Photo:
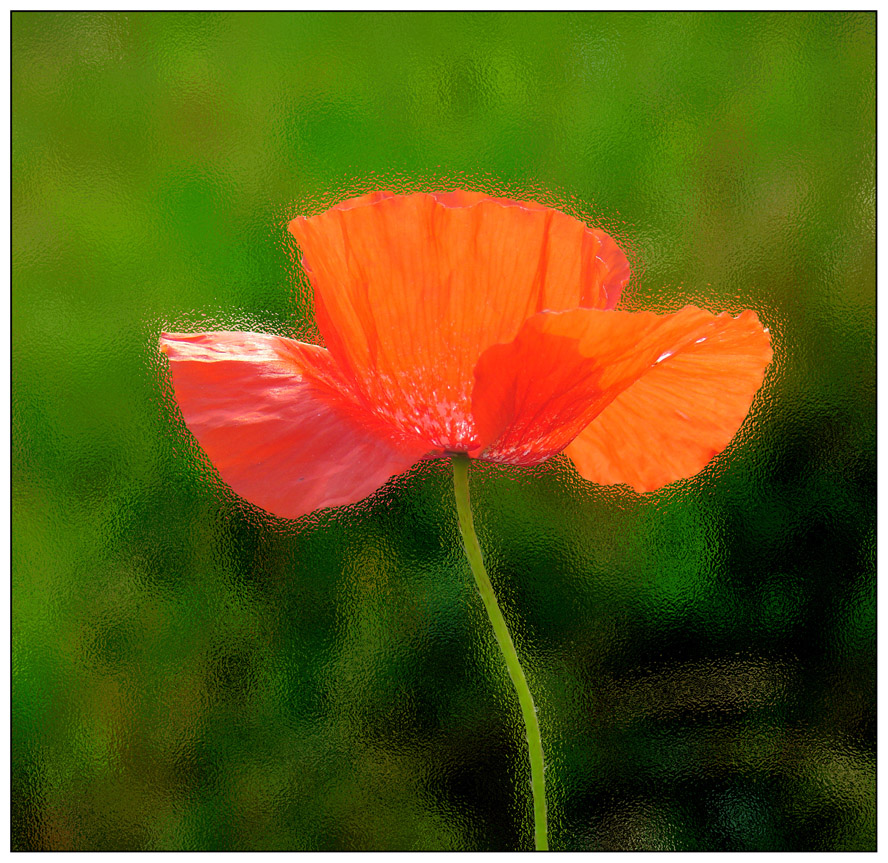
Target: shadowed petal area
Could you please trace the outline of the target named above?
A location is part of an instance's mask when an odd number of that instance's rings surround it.
[[[553,455],[579,436],[566,450],[586,478],[605,483],[627,483],[644,492],[696,472],[730,441],[745,417],[771,356],[770,339],[753,311],[734,318],[688,306],[673,315],[576,309],[560,313],[542,313],[529,319],[513,343],[491,347],[478,362],[474,407],[484,458],[518,464],[533,464]]]
[[[275,336],[248,332],[210,332],[194,334],[162,334],[161,348],[169,358],[175,395],[186,423],[223,478],[237,494],[277,516],[295,518],[319,508],[353,503],[366,497],[394,475],[408,469],[429,447],[422,442],[402,439],[394,429],[386,430],[350,396],[330,355],[322,348]]]
[[[611,238],[558,211],[537,204],[490,198],[479,193],[458,191],[448,193],[401,195],[378,193],[345,202],[318,216],[293,220],[289,227],[304,252],[304,261],[315,289],[315,316],[327,346],[353,384],[380,417],[445,449],[471,451],[478,443],[470,406],[475,366],[486,347],[515,339],[524,320],[541,311],[581,307],[611,309],[630,274],[627,261]]]

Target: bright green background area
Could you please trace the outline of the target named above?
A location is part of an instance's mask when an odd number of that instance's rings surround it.
[[[584,482],[562,458],[525,472],[474,465],[473,492],[481,541],[539,706],[545,748],[554,849],[874,849],[875,627],[875,14],[12,14],[13,847],[24,849],[508,849],[531,845],[526,755],[518,710],[459,546],[447,462],[423,464],[356,508],[326,511],[299,523],[274,519],[235,498],[216,478],[181,425],[156,348],[160,330],[248,329],[311,336],[311,299],[285,222],[362,190],[472,187],[545,201],[615,232],[635,269],[623,308],[665,310],[693,302],[716,311],[755,308],[772,331],[776,358],[741,436],[698,477],[645,497]]]

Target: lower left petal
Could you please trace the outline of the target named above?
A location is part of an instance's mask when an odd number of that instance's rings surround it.
[[[325,349],[273,335],[247,332],[212,332],[193,334],[162,334],[160,343],[169,360],[175,395],[186,423],[226,483],[239,495],[276,516],[294,519],[320,508],[350,504],[365,498],[393,476],[406,470],[430,448],[422,440],[408,440],[380,426],[379,421],[357,403],[340,381],[336,366]]]

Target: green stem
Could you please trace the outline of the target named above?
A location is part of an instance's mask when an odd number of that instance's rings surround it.
[[[454,487],[459,525],[467,557],[518,698],[525,726],[529,752],[534,814],[535,844],[536,850],[548,850],[543,754],[540,730],[534,702],[505,620],[499,607],[491,583],[484,567],[482,554],[474,526],[470,502],[468,475],[470,459],[466,454],[454,454],[452,458],[454,471]]]

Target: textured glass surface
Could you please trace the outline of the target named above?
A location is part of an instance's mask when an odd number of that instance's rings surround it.
[[[772,333],[776,356],[739,438],[698,477],[646,496],[585,483],[562,456],[532,470],[473,465],[472,491],[480,540],[539,707],[547,765],[551,845],[557,849],[873,849],[875,844],[875,144],[875,14],[12,14],[12,373],[13,589],[12,846],[21,849],[508,849],[532,846],[527,758],[518,708],[459,544],[448,462],[421,464],[360,505],[293,522],[272,518],[227,491],[182,425],[156,344],[161,330],[250,329],[312,339],[311,297],[285,222],[366,190],[470,187],[549,203],[611,231],[628,251],[634,273],[621,308],[672,311],[689,302],[717,311],[756,310]]]

